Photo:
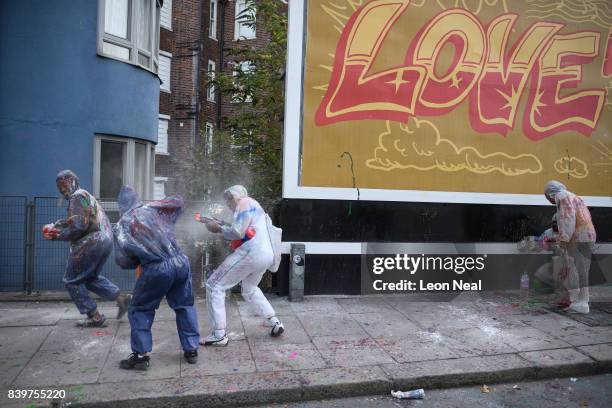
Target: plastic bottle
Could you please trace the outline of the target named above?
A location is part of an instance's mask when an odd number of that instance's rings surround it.
[[[424,390],[422,389],[417,389],[413,390],[404,392],[400,391],[391,391],[391,395],[396,398],[403,399],[423,399],[424,397]]]
[[[529,276],[526,271],[525,271],[521,277],[520,282],[520,297],[521,301],[526,302],[528,301],[529,295],[530,284],[529,280]]]

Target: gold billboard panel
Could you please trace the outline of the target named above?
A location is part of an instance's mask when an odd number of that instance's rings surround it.
[[[612,196],[612,22],[612,3],[604,0],[535,0],[521,1],[489,0],[308,0],[306,7],[302,135],[301,187],[353,187],[353,174],[358,187],[372,189],[519,194],[539,194],[548,179],[560,180],[576,193],[589,196]],[[348,152],[353,161],[353,173],[345,164]]]

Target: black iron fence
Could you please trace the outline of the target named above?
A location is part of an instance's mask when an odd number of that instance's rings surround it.
[[[44,225],[66,217],[66,201],[56,197],[36,197],[32,200],[22,197],[0,196],[0,291],[24,291],[28,293],[35,291],[50,291],[63,290],[64,286],[62,280],[69,251],[68,242],[45,240],[42,235],[42,229]],[[211,264],[225,255],[226,249],[205,232],[204,226],[193,221],[193,213],[211,211],[211,202],[189,201],[186,205],[183,215],[179,220],[176,230],[179,243],[190,259],[195,289],[200,287]],[[123,290],[132,290],[135,277],[134,271],[120,269],[114,261],[114,254],[111,254],[101,272]],[[100,202],[112,223],[120,219],[117,202],[102,200]]]

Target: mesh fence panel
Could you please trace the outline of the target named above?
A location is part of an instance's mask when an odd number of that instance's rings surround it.
[[[26,226],[27,201],[26,197],[0,197],[0,291],[19,291],[23,289],[25,276],[25,264]]]

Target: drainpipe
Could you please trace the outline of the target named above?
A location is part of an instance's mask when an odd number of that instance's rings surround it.
[[[225,36],[225,25],[226,7],[228,3],[228,0],[220,0],[218,4],[219,4],[221,8],[221,12],[220,29],[221,33],[219,41],[219,72],[223,72],[224,68],[224,58]],[[217,129],[221,129],[222,108],[221,97],[221,93],[217,88],[217,122],[216,120]]]

